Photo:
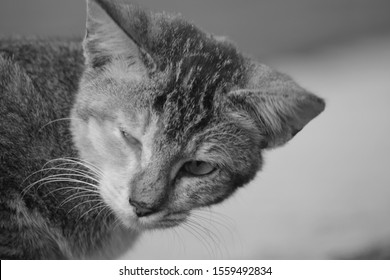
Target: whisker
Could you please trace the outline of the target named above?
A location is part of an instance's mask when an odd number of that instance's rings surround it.
[[[93,189],[88,189],[88,188],[72,186],[71,187],[67,186],[69,187],[62,187],[55,189],[51,191],[46,194],[45,193],[45,197],[55,192],[60,191],[67,190],[62,194],[70,193],[68,192],[75,191],[83,191],[87,190],[91,192],[91,193],[100,194],[99,192]]]
[[[89,213],[98,209],[106,207],[105,203],[103,201],[99,203],[98,204],[82,214],[79,218],[78,220],[80,220]]]
[[[114,230],[121,225],[121,223],[120,219],[115,216],[115,222],[114,220],[112,230]]]
[[[44,167],[49,164],[51,164],[60,161],[65,162],[62,164],[66,163],[78,165],[85,167],[86,169],[91,171],[97,174],[98,175],[103,175],[102,171],[98,167],[87,161],[82,159],[69,157],[65,157],[61,158],[57,158],[47,161],[43,167]]]
[[[181,228],[185,230],[197,239],[206,249],[207,251],[208,249],[208,247],[204,244],[203,240],[200,239],[198,235],[197,235],[193,232],[192,231],[192,227],[187,224],[187,222],[183,222],[181,225]]]
[[[221,234],[217,226],[214,224],[208,219],[199,215],[193,214],[192,213],[193,218],[199,220],[199,224],[200,226],[202,222],[205,223],[207,223],[208,226],[205,226],[201,225],[205,228],[209,229],[210,227],[214,230],[217,231],[218,234],[216,234],[214,233],[215,236],[221,236]],[[216,222],[217,224],[219,223],[217,222]],[[212,232],[211,229],[210,232]]]
[[[201,208],[196,210],[196,211],[198,214],[202,213],[210,215],[210,217],[215,215],[224,220],[229,226],[233,227],[235,226],[235,222],[231,217],[224,214],[211,209],[207,207],[208,208]]]
[[[88,179],[92,181],[94,181],[98,183],[100,181],[95,178],[89,175],[85,175],[85,174],[77,170],[70,169],[64,168],[50,168],[46,170],[63,171],[68,171],[75,172],[75,174],[69,173],[62,173],[50,175],[51,176],[63,175],[64,176],[72,176],[84,178]]]
[[[113,214],[113,212],[111,208],[105,203],[103,201],[103,203],[105,207],[104,207],[100,210],[96,216],[95,222],[96,222],[100,214],[101,215],[104,211],[105,209],[108,213],[108,216],[106,212],[106,215],[102,216],[102,219],[103,221],[111,215]]]
[[[104,220],[108,219],[109,216],[113,214],[114,214],[111,208],[109,207],[107,207],[107,211],[106,212],[102,218],[102,220]]]
[[[217,257],[219,255],[223,255],[220,246],[218,245],[222,243],[221,242],[217,235],[207,228],[203,226],[199,223],[193,220],[188,220],[188,222],[193,224],[198,230],[204,234],[208,235],[207,236],[211,241],[211,243],[209,242],[211,250],[214,256],[215,257]]]
[[[24,194],[23,195],[28,192],[31,188],[40,183],[41,183],[37,188],[37,189],[41,187],[43,185],[55,182],[60,182],[79,183],[88,186],[92,187],[97,190],[97,186],[90,183],[72,178],[66,177],[60,177],[64,175],[60,174],[57,174],[59,175],[52,175],[41,179],[31,184],[24,190],[23,189]]]
[[[76,163],[86,167],[96,172],[97,174],[102,175],[104,175],[103,174],[100,168],[93,164],[83,159],[77,158],[67,157],[63,157],[62,160]]]
[[[185,245],[182,238],[181,237],[178,230],[176,229],[178,228],[173,227],[170,232],[171,232],[175,233],[173,235],[175,240],[174,239],[174,244],[175,244],[179,243],[180,247],[183,252],[185,252]],[[178,238],[176,239],[175,239],[176,236]],[[178,240],[177,242],[175,241],[177,240]]]
[[[230,217],[219,212],[213,211],[209,208],[202,208],[204,209],[199,209],[194,213],[192,213],[193,216],[205,222],[212,227],[218,232],[218,236],[220,236],[223,242],[222,244],[234,244],[238,245],[238,247],[242,249],[243,247],[242,241],[236,227],[234,220]],[[229,242],[223,237],[227,236],[223,234],[218,230],[223,228],[224,232],[228,232]],[[207,217],[203,217],[202,215],[206,215],[207,213]],[[225,251],[229,254],[229,249]],[[223,246],[227,249],[229,247]]]
[[[100,202],[102,201],[100,200],[86,200],[88,201],[84,201],[80,203],[75,206],[70,210],[66,213],[69,214],[73,211],[73,210],[82,205],[87,203]]]
[[[103,175],[103,171],[95,165],[83,159],[72,157],[66,157],[51,159],[45,162],[41,169],[30,174],[24,179],[23,184],[35,176],[36,180],[23,188],[22,192],[23,196],[33,189],[37,190],[43,186],[51,184],[50,188],[42,195],[45,197],[61,191],[61,196],[55,195],[64,198],[58,207],[62,207],[67,204],[72,203],[64,209],[70,210],[66,212],[69,214],[77,209],[83,209],[82,213],[78,214],[80,220],[93,213],[94,223],[99,222],[99,218],[103,222],[116,227],[120,224],[120,220],[116,216],[112,209],[104,202],[99,191],[99,180]],[[90,204],[90,207],[86,208],[82,205]],[[69,185],[60,184],[58,183],[64,183]],[[36,178],[38,175],[41,178]],[[116,220],[111,219],[112,217]]]
[[[104,216],[102,216],[102,220],[104,220],[104,221],[110,218],[111,217],[113,217],[115,220],[112,224],[117,220],[119,220],[119,219],[116,215],[114,211],[106,204],[107,207],[105,208],[106,212],[105,214],[101,214]]]
[[[188,220],[188,225],[194,230],[201,239],[204,247],[207,250],[208,254],[211,258],[215,258],[216,256],[212,242],[212,240],[210,243],[210,239],[205,236],[203,231],[200,230],[197,225],[195,225],[189,221]]]
[[[218,230],[218,228],[215,224],[222,227],[229,232],[232,233],[231,230],[231,228],[223,223],[214,218],[211,218],[211,216],[207,217],[202,216],[200,213],[191,213],[192,216],[203,221],[208,223],[211,226],[217,230]]]
[[[84,197],[96,197],[100,198],[100,195],[98,194],[92,194],[92,195],[87,191],[81,191],[81,192],[74,194],[65,199],[59,206],[60,207],[71,201],[75,199],[78,199]],[[87,193],[89,194],[84,194]]]
[[[215,255],[213,248],[208,239],[204,237],[204,236],[200,230],[197,226],[190,222],[190,220],[188,220],[183,224],[186,226],[190,229],[189,231],[204,247],[207,251],[210,256],[214,257]]]
[[[99,174],[96,173],[96,172],[89,169],[86,170],[77,168],[75,167],[69,167],[70,164],[74,164],[72,163],[70,163],[66,162],[68,163],[64,163],[56,165],[53,167],[45,168],[38,171],[36,173],[45,171],[60,170],[65,170],[74,172],[80,174],[84,175],[92,180],[96,180],[96,176],[97,178]]]
[[[67,120],[71,120],[76,118],[59,118],[61,119],[57,119],[50,121],[39,129],[38,131],[40,131],[47,126],[53,123],[60,121]]]
[[[22,185],[30,178],[34,175],[35,175],[41,172],[47,171],[56,170],[55,168],[59,168],[59,166],[65,165],[69,163],[75,164],[79,164],[79,163],[74,160],[71,160],[65,159],[66,163],[63,163],[57,166],[46,168],[46,166],[52,163],[63,160],[64,159],[58,158],[57,159],[53,159],[45,163],[39,171],[34,172],[28,176],[23,180]],[[76,169],[74,168],[71,169],[73,172],[88,176],[90,177],[87,177],[91,179],[96,181],[96,177],[92,179],[92,177],[98,175],[99,178],[103,175],[101,171],[95,167],[91,168],[91,167],[85,164],[80,164],[82,166],[86,167],[87,170]],[[48,173],[46,172],[45,176]]]

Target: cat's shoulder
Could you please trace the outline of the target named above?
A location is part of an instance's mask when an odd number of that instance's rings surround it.
[[[81,68],[83,63],[81,40],[76,38],[68,39],[42,39],[34,37],[10,37],[0,38],[0,69],[1,81],[3,89],[15,87],[20,87],[29,79],[34,80],[38,83],[53,79],[60,73],[75,72],[75,69]]]
[[[52,38],[48,39],[44,39],[32,37],[27,38],[21,37],[12,37],[0,38],[0,93],[4,99],[11,94],[14,98],[18,95],[28,92],[35,86],[43,94],[47,93],[54,94],[60,91],[75,91],[78,81],[82,71],[84,61],[82,52],[81,39],[77,38],[58,39]]]
[[[27,102],[28,96],[35,91],[35,87],[26,68],[17,61],[21,59],[17,57],[18,50],[12,40],[0,40],[0,95],[2,101],[0,105],[0,114],[2,117],[2,129],[4,129],[4,121],[8,119],[11,112],[18,111],[16,107],[23,107]]]
[[[51,57],[54,55],[61,55],[61,53],[65,53],[69,54],[72,53],[77,54],[82,52],[81,42],[81,38],[74,37],[68,38],[43,38],[32,36],[28,37],[16,36],[11,36],[7,37],[0,37],[0,53],[2,56],[7,55],[11,55],[16,59],[31,59],[32,55],[34,59],[43,60]]]
[[[12,138],[31,140],[27,137],[29,130],[33,131],[53,119],[62,118],[69,112],[73,98],[82,71],[83,63],[81,40],[74,40],[27,38],[11,37],[13,38],[0,38],[0,125],[1,135],[0,139],[7,149],[11,147],[15,148],[16,142]]]

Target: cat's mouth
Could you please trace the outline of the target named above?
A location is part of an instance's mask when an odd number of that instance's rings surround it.
[[[138,217],[136,218],[136,222],[140,229],[144,229],[146,230],[150,229],[165,228],[173,227],[177,226],[186,221],[189,215],[188,211],[184,212],[172,212],[162,211],[149,216],[143,217]]]

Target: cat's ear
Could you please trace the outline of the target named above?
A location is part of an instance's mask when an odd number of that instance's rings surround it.
[[[238,110],[243,113],[253,121],[262,136],[263,143],[261,144],[263,148],[273,148],[284,144],[296,135],[309,122],[323,111],[325,107],[324,100],[308,92],[295,83],[291,78],[286,75],[274,71],[264,65],[257,67],[250,82],[249,89],[244,89],[231,92],[228,95],[230,103]]]
[[[87,11],[86,34],[84,41],[84,52],[87,65],[94,68],[102,67],[109,63],[115,59],[124,61],[128,61],[128,65],[136,67],[141,71],[146,71],[150,72],[155,70],[156,66],[152,57],[148,51],[147,35],[151,22],[151,14],[135,5],[119,1],[101,0],[87,0]]]

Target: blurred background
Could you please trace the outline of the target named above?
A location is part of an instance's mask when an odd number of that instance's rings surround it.
[[[132,250],[122,257],[128,259],[314,259],[345,258],[390,258],[390,109],[390,1],[386,0],[199,0],[138,0],[141,5],[156,11],[179,13],[206,31],[229,37],[242,51],[275,68],[290,75],[304,87],[327,100],[327,107],[323,114],[314,120],[285,147],[265,153],[266,164],[255,180],[223,204],[196,212],[190,226],[146,233]],[[85,16],[85,2],[81,0],[0,0],[0,35],[83,36]]]

